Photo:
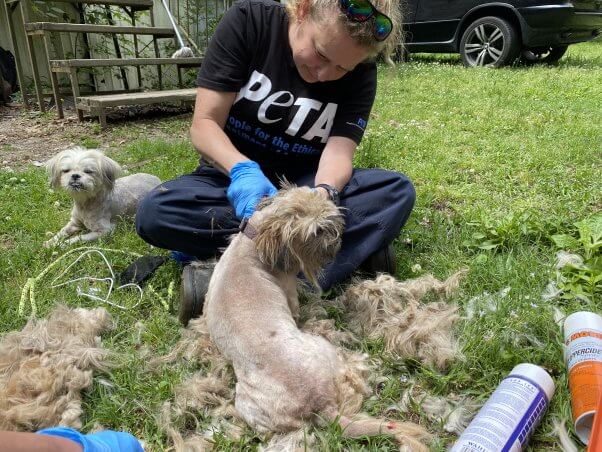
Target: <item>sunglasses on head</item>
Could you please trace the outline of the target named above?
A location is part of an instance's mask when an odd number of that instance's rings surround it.
[[[390,18],[376,9],[374,5],[368,0],[340,0],[341,7],[346,14],[348,18],[356,22],[365,22],[374,16],[374,25],[373,32],[374,38],[378,41],[382,41],[386,39],[392,31],[393,25]]]

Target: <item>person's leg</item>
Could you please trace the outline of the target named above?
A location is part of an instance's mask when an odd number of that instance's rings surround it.
[[[177,251],[203,259],[217,254],[219,249],[227,246],[227,238],[238,231],[239,222],[226,196],[229,178],[211,166],[201,166],[195,172],[161,184],[150,192],[140,204],[136,217],[136,226],[138,234],[147,242],[157,247]]]
[[[342,246],[334,261],[325,268],[319,284],[326,290],[350,277],[355,270],[372,255],[386,248],[398,235],[408,218],[415,202],[415,190],[409,179],[404,174],[378,169],[355,169],[349,182],[341,192],[341,203],[346,223],[342,241]],[[296,183],[301,184],[300,180]]]
[[[208,285],[215,266],[210,262],[192,262],[194,257],[200,260],[215,257],[220,253],[220,248],[226,248],[228,237],[238,232],[239,221],[227,198],[226,192],[230,179],[214,168],[209,166],[201,166],[193,173],[162,184],[151,191],[139,206],[136,218],[137,233],[147,242],[158,247],[172,250],[172,257],[184,265],[180,290],[180,299],[178,316],[182,324],[187,325],[189,320],[201,314]]]

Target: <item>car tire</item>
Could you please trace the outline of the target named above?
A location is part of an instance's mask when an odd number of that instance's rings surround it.
[[[460,54],[464,65],[468,67],[480,66],[501,67],[513,63],[516,59],[520,51],[520,40],[518,34],[513,25],[503,18],[488,16],[479,19],[470,24],[465,30],[460,41]]]
[[[555,46],[541,47],[530,49],[523,49],[521,53],[521,63],[528,65],[532,65],[538,63],[542,63],[552,65],[556,64],[564,55],[569,47],[565,45],[563,46]]]

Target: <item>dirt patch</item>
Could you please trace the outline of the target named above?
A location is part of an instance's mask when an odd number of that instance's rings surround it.
[[[43,113],[32,110],[25,110],[18,104],[10,104],[6,106],[0,105],[0,169],[19,171],[30,165],[40,166],[49,158],[60,151],[74,145],[84,145],[88,147],[98,147],[105,150],[120,146],[142,137],[149,139],[158,138],[165,139],[182,138],[187,136],[187,128],[190,122],[191,112],[166,108],[145,109],[132,107],[115,112],[109,118],[110,124],[108,129],[101,131],[95,119],[78,122],[74,112],[66,110],[64,119],[58,119],[55,112]]]
[[[2,167],[10,167],[14,169],[36,162],[43,162],[60,150],[74,144],[74,139],[77,135],[90,134],[90,125],[78,122],[75,116],[67,117],[63,120],[55,120],[49,119],[45,116],[33,111],[26,111],[16,106],[0,106],[0,156]]]
[[[3,234],[4,235],[0,235],[0,250],[5,251],[12,249],[15,245],[14,241],[10,236]]]

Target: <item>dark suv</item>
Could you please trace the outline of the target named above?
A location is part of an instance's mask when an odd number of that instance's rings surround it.
[[[405,10],[406,49],[410,52],[432,52],[459,53],[465,66],[489,66],[498,67],[512,63],[520,56],[527,63],[538,62],[556,63],[564,54],[569,44],[592,40],[602,32],[602,0],[574,0],[570,1],[540,0],[508,0],[504,1],[454,0],[402,0]]]

